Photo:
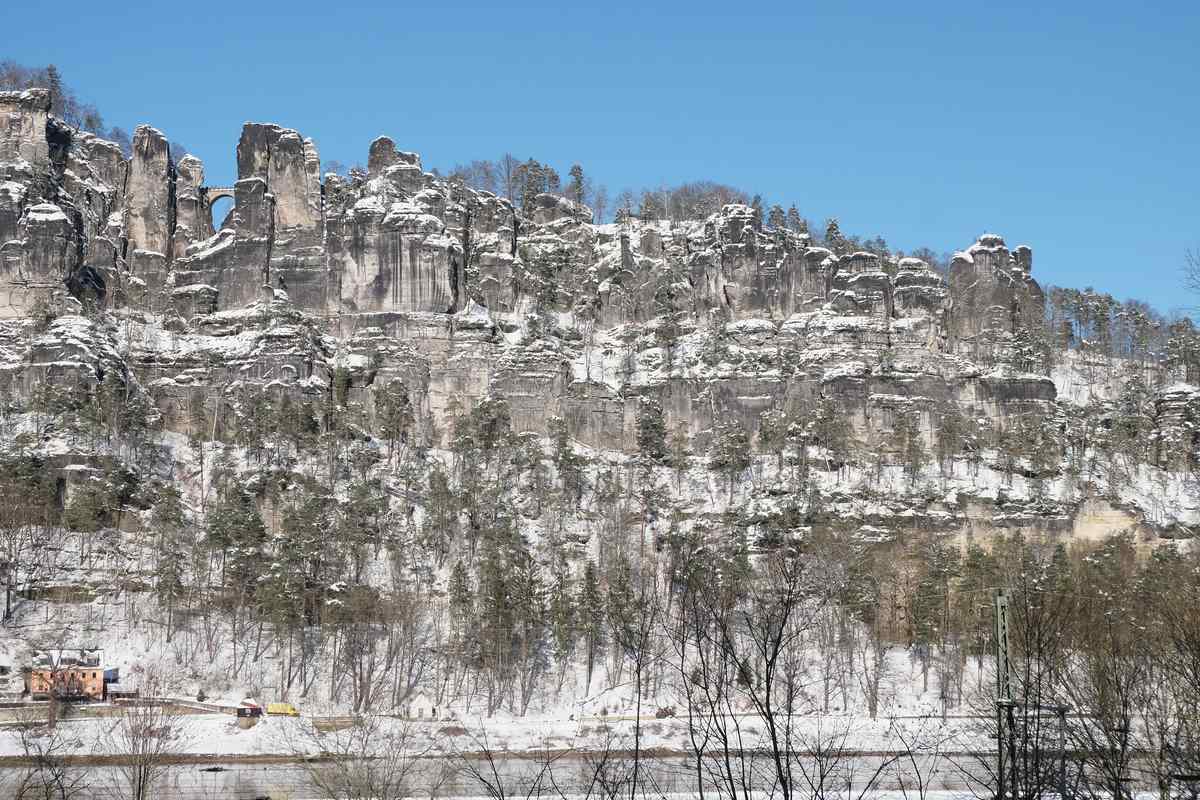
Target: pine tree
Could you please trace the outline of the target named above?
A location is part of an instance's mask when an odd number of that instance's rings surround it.
[[[308,401],[294,402],[288,393],[283,393],[281,397],[277,413],[279,431],[291,445],[297,455],[309,451],[317,442],[320,432],[320,426],[312,406]]]
[[[667,455],[666,442],[666,427],[662,408],[658,401],[648,397],[643,397],[639,399],[636,420],[636,442],[639,452],[643,459],[655,463],[664,463]]]
[[[986,656],[993,628],[991,619],[979,610],[983,601],[999,584],[999,570],[995,557],[975,542],[969,542],[963,556],[955,593],[954,609],[956,627],[967,636],[969,650],[976,655],[981,667]],[[982,668],[978,671],[982,681]]]
[[[578,164],[574,164],[570,169],[569,174],[570,180],[567,186],[566,192],[566,196],[573,201],[580,204],[584,204],[585,186],[585,179],[582,167]]]
[[[386,493],[379,479],[357,479],[346,488],[346,498],[336,506],[337,514],[334,522],[336,539],[343,562],[350,564],[351,580],[356,583],[361,582],[364,578],[370,557],[378,554],[384,542],[384,520],[388,510],[388,502]]]
[[[843,235],[840,228],[837,218],[831,218],[827,221],[824,245],[838,255],[846,254],[849,250],[849,243]]]
[[[545,640],[548,626],[547,592],[539,567],[528,552],[520,551],[510,569],[510,595],[513,608],[514,642],[514,654],[518,667],[517,678],[520,691],[520,714],[526,712],[540,677],[546,670]]]
[[[1166,349],[1166,364],[1181,380],[1191,383],[1200,383],[1200,332],[1191,319],[1185,318],[1169,325]]]
[[[62,522],[68,530],[93,533],[114,524],[116,511],[114,498],[110,496],[103,480],[97,477],[93,477],[75,489],[65,507]]]
[[[723,564],[720,569],[721,589],[730,608],[739,599],[744,598],[755,575],[750,560],[750,550],[746,527],[739,525],[722,555]]]
[[[316,621],[320,600],[316,592],[317,576],[312,574],[315,560],[320,550],[325,531],[320,499],[307,486],[300,489],[294,499],[283,512],[280,531],[269,540],[270,559],[263,559],[261,574],[255,576],[255,597],[259,611],[281,631],[292,632],[299,629],[308,621]]]
[[[916,480],[924,463],[926,453],[923,436],[920,427],[920,413],[917,409],[902,407],[894,410],[894,421],[892,433],[892,442],[900,457],[906,475],[911,483]]]
[[[571,658],[574,652],[577,632],[576,607],[575,600],[571,592],[571,584],[565,572],[559,572],[550,591],[550,617],[555,649],[555,657],[560,665],[565,665]]]
[[[953,465],[953,460],[968,448],[972,439],[970,425],[956,404],[946,403],[938,407],[939,426],[935,440],[936,455],[939,466],[944,475]]]
[[[832,466],[839,468],[848,461],[851,454],[852,439],[848,420],[833,398],[822,398],[818,404],[814,417],[812,433],[818,445],[824,447]]]
[[[520,194],[520,206],[523,213],[527,215],[532,213],[535,199],[539,194],[547,192],[556,193],[559,189],[559,178],[556,172],[547,166],[533,159],[529,159],[518,167],[517,182]]]
[[[781,206],[776,204],[771,206],[768,216],[768,225],[773,229],[777,231],[783,231],[787,226],[787,218]]]
[[[613,561],[608,579],[608,591],[605,604],[605,609],[609,627],[613,634],[613,640],[617,643],[630,641],[638,624],[637,599],[633,581],[632,568],[628,558],[622,553]]]
[[[560,293],[568,282],[573,273],[574,252],[567,246],[556,246],[549,249],[538,249],[527,255],[526,260],[529,266],[529,279],[534,297],[536,312],[543,312],[553,310],[559,302]],[[537,338],[536,334],[529,333],[530,340]]]
[[[957,549],[933,535],[926,535],[916,542],[913,561],[917,567],[919,574],[909,600],[909,614],[913,641],[922,667],[923,691],[928,691],[928,674],[932,656],[932,649],[935,645],[944,644],[950,628],[951,600],[951,583],[959,575],[960,567]]]
[[[485,669],[493,672],[493,680],[498,680],[511,666],[512,652],[513,617],[514,611],[510,589],[511,561],[507,558],[502,541],[506,532],[494,530],[487,533],[481,540],[477,565],[477,583],[475,605],[479,612],[474,629],[479,645],[481,662]],[[494,710],[496,699],[492,698],[489,710]]]
[[[668,268],[657,276],[654,298],[654,312],[659,321],[655,331],[655,338],[659,346],[667,349],[669,359],[681,333],[685,315],[680,302],[680,286],[685,282],[680,265],[673,258],[668,260]]]
[[[580,585],[577,605],[580,632],[583,638],[586,658],[586,681],[583,694],[589,695],[596,658],[603,654],[605,645],[604,628],[605,606],[594,563],[589,560],[585,565],[584,573]]]
[[[719,422],[714,425],[714,434],[709,453],[710,468],[727,473],[729,480],[729,497],[732,502],[736,481],[752,464],[749,437],[738,422],[731,420],[726,422]]]
[[[159,604],[166,609],[165,639],[170,642],[174,633],[175,609],[184,592],[184,584],[189,543],[183,538],[189,524],[179,491],[176,487],[168,485],[160,489],[151,516],[152,531],[158,536],[154,571],[155,591]]]
[[[470,578],[464,563],[460,560],[455,563],[448,581],[447,592],[449,603],[452,631],[456,638],[461,638],[474,620],[474,597],[470,583]]]
[[[583,472],[586,460],[577,454],[572,447],[566,421],[556,416],[548,420],[548,435],[552,448],[551,457],[563,489],[564,496],[576,504],[581,499],[584,487]]]
[[[415,419],[407,387],[400,379],[393,379],[385,387],[377,385],[375,389],[375,407],[379,433],[388,443],[388,464],[392,463],[397,443],[406,444]]]
[[[61,75],[56,65],[51,64],[46,67],[45,73],[47,86],[50,94],[51,104],[51,114],[65,120],[67,109],[66,96]]]
[[[660,196],[655,192],[651,191],[647,191],[642,194],[640,207],[637,216],[642,222],[654,222],[664,218],[665,210]]]
[[[761,230],[764,218],[764,202],[761,196],[756,194],[752,199],[751,203],[751,207],[753,211],[753,224],[756,230]]]
[[[763,451],[776,453],[777,459],[777,471],[782,473],[784,462],[784,455],[788,439],[788,434],[791,423],[789,416],[781,409],[776,408],[761,413],[758,428],[758,440]]]
[[[435,565],[440,568],[458,534],[458,519],[459,503],[450,485],[448,477],[439,464],[435,463],[428,476],[428,491],[426,495],[425,514],[421,524],[419,542],[435,555]]]
[[[669,442],[669,457],[670,463],[676,474],[676,482],[677,492],[681,492],[682,480],[690,465],[691,459],[690,442],[686,425],[682,422],[675,425],[671,432]]]
[[[251,595],[261,562],[262,549],[267,539],[265,526],[252,497],[240,487],[229,487],[216,505],[209,510],[205,528],[205,539],[210,548],[220,552],[224,583],[230,588],[247,595]]]
[[[805,234],[809,233],[807,223],[798,211],[795,205],[791,205],[787,211],[786,216],[786,224],[789,229],[796,233]]]

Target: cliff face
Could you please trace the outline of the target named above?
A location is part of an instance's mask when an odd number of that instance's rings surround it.
[[[558,416],[575,442],[598,451],[632,454],[641,401],[660,405],[667,430],[684,432],[694,452],[706,452],[716,429],[736,423],[764,453],[763,415],[802,417],[823,403],[836,408],[854,440],[885,464],[903,460],[897,428],[914,429],[926,451],[936,451],[949,412],[1002,430],[1032,410],[1048,420],[1062,413],[1053,382],[1019,353],[1022,334],[1041,325],[1044,295],[1032,275],[1032,252],[988,233],[953,258],[948,281],[919,259],[891,261],[867,252],[836,253],[814,245],[806,234],[760,228],[752,208],[731,204],[704,220],[594,224],[590,210],[562,197],[541,194],[526,215],[505,199],[439,180],[386,137],[371,143],[366,174],[320,176],[317,145],[296,131],[269,124],[247,123],[237,147],[238,177],[230,226],[214,232],[203,164],[191,155],[174,164],[163,132],[141,125],[129,161],[112,145],[54,122],[45,92],[0,93],[0,315],[13,323],[4,328],[5,384],[26,392],[48,341],[22,346],[19,326],[44,307],[71,319],[85,311],[123,320],[116,351],[123,374],[151,388],[167,431],[232,437],[228,407],[248,385],[304,402],[329,396],[336,380],[374,416],[374,388],[397,379],[407,388],[424,445],[445,446],[455,417],[488,396],[507,399],[516,430],[545,435]],[[98,349],[78,348],[52,362],[81,380],[98,381],[104,371]],[[1162,400],[1174,430],[1185,415],[1177,393]]]

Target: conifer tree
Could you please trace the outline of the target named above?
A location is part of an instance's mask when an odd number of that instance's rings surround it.
[[[584,571],[580,584],[577,604],[579,625],[585,651],[586,681],[584,688],[585,695],[590,692],[596,658],[603,655],[605,644],[604,628],[605,606],[595,566],[590,560],[585,563]]]
[[[827,221],[826,228],[824,245],[838,255],[846,254],[849,250],[849,243],[843,235],[840,228],[837,218],[831,218]]]
[[[960,571],[958,552],[954,547],[932,535],[925,535],[914,543],[914,558],[919,574],[909,598],[912,637],[922,669],[923,691],[928,691],[928,674],[933,655],[932,649],[939,644],[944,645],[951,626],[951,586]]]
[[[898,452],[906,475],[911,483],[916,480],[924,463],[926,450],[922,433],[920,429],[920,413],[917,409],[902,407],[894,410],[894,422],[892,432],[893,445]]]
[[[550,418],[547,423],[551,449],[551,455],[565,497],[576,503],[581,499],[584,487],[584,467],[587,461],[573,450],[565,420],[556,416]]]
[[[753,224],[756,230],[761,230],[764,219],[764,202],[761,196],[756,194],[751,201],[751,207],[753,211]]]
[[[777,471],[782,473],[784,462],[784,455],[788,440],[788,435],[791,421],[788,415],[781,409],[776,408],[761,413],[758,428],[758,440],[763,451],[776,453],[777,459]]]
[[[686,425],[681,422],[675,425],[671,432],[669,442],[669,456],[670,464],[676,473],[676,492],[682,492],[682,481],[691,463],[690,442]]]
[[[680,286],[685,280],[680,266],[675,259],[668,259],[668,268],[657,276],[654,298],[654,313],[659,322],[655,330],[655,337],[659,346],[666,348],[670,360],[673,348],[682,332],[682,326],[686,315],[680,306]]]
[[[583,169],[579,164],[573,164],[569,172],[570,180],[566,188],[566,196],[571,200],[580,204],[584,204],[585,188],[585,179]]]
[[[812,427],[812,432],[817,444],[824,447],[832,466],[839,468],[850,458],[852,441],[849,423],[836,402],[830,398],[822,398],[817,404]]]
[[[798,211],[795,205],[791,205],[786,212],[786,226],[795,233],[808,234],[808,227],[807,223]]]
[[[734,420],[714,424],[713,438],[709,453],[710,467],[727,474],[729,481],[729,498],[732,503],[734,489],[737,480],[752,464],[749,437],[739,423]]]
[[[62,119],[66,119],[66,97],[62,77],[56,65],[50,63],[45,70],[47,88],[50,94],[51,104],[51,113]]]
[[[379,432],[388,443],[388,465],[392,464],[397,444],[406,444],[415,419],[407,387],[400,379],[393,379],[384,387],[377,386],[375,390],[375,406]]]
[[[787,226],[787,221],[785,213],[781,206],[777,204],[771,206],[768,216],[768,224],[773,230],[780,231],[784,230]]]
[[[656,191],[646,191],[642,194],[640,207],[637,216],[642,222],[655,222],[664,218],[665,212],[661,198]]]
[[[183,594],[189,548],[184,536],[189,524],[180,493],[176,486],[168,485],[160,488],[151,515],[152,531],[157,537],[154,573],[156,594],[159,604],[166,609],[165,627],[166,641],[171,642],[175,628],[175,611]]]
[[[957,406],[952,403],[946,403],[939,406],[937,411],[938,427],[935,439],[936,456],[938,464],[944,474],[952,468],[953,460],[969,447],[972,438],[969,423]]]
[[[474,606],[474,598],[470,583],[470,578],[463,562],[460,560],[455,563],[448,581],[447,591],[451,614],[451,620],[456,630],[462,632],[470,625],[473,618]]]
[[[510,595],[513,608],[514,657],[517,664],[517,683],[520,691],[519,702],[519,713],[526,713],[536,687],[547,666],[545,648],[547,631],[551,629],[547,606],[547,590],[538,565],[527,551],[520,551],[510,567]]]
[[[643,397],[639,399],[636,420],[636,442],[639,452],[643,459],[655,463],[664,463],[667,454],[666,445],[666,427],[662,408],[658,401],[648,397]]]
[[[262,548],[267,539],[265,526],[251,495],[238,487],[228,487],[223,491],[218,503],[209,510],[205,528],[205,538],[210,548],[220,553],[223,580],[228,587],[239,593],[251,593],[261,562]]]
[[[549,609],[556,661],[563,667],[570,661],[574,653],[577,637],[577,614],[576,603],[571,591],[571,583],[565,572],[559,572],[554,581],[550,591]],[[561,685],[563,672],[560,671],[559,687]]]

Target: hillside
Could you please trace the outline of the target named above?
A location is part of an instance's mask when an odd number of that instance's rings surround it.
[[[649,208],[597,225],[589,208],[530,179],[512,200],[434,175],[387,137],[372,141],[365,170],[323,175],[317,144],[293,129],[247,122],[237,148],[237,183],[210,187],[197,157],[173,161],[165,134],[137,127],[131,153],[53,118],[44,90],[0,95],[0,443],[5,499],[0,528],[8,593],[2,646],[17,669],[40,647],[100,647],[127,672],[168,668],[176,696],[284,698],[331,712],[396,711],[420,699],[461,716],[594,713],[690,703],[688,625],[753,599],[776,565],[797,597],[822,600],[804,639],[808,709],[966,708],[971,658],[988,653],[988,621],[971,610],[1030,552],[1042,563],[1126,536],[1134,552],[1187,551],[1200,522],[1200,340],[1188,321],[1165,325],[1085,291],[1046,293],[1035,278],[1032,250],[987,233],[953,256],[946,275],[919,259],[857,250],[833,226],[817,241],[802,225],[765,223],[750,205],[719,204],[697,219],[656,219]],[[882,680],[905,649],[923,687]],[[211,204],[232,194],[234,211],[214,230]]]

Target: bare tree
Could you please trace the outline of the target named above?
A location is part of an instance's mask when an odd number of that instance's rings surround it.
[[[1106,614],[1099,624],[1087,625],[1088,643],[1079,645],[1068,658],[1059,689],[1066,702],[1080,712],[1067,727],[1067,737],[1077,755],[1074,766],[1074,776],[1084,797],[1127,798],[1136,758],[1140,748],[1142,720],[1138,701],[1139,695],[1150,677],[1148,660],[1140,658],[1130,628]]]
[[[433,795],[447,778],[445,761],[428,757],[433,749],[431,741],[420,736],[420,731],[409,722],[373,715],[355,717],[349,726],[323,732],[308,720],[301,721],[285,735],[289,749],[297,755],[314,787],[331,800],[353,800],[370,797],[374,800],[399,800],[413,796],[418,790]],[[307,758],[315,753],[321,756],[317,759]]]
[[[80,746],[79,740],[66,729],[48,725],[40,709],[27,707],[17,710],[13,735],[28,764],[17,777],[12,796],[16,800],[67,800],[91,796],[91,788],[84,771],[73,767],[65,757]]]
[[[505,153],[497,162],[496,176],[498,188],[503,196],[511,202],[513,202],[517,186],[518,172],[521,162],[509,153]]]
[[[605,726],[602,746],[590,748],[583,760],[581,789],[584,797],[596,797],[602,800],[615,800],[629,795],[633,779],[632,762],[622,755],[628,748],[628,742],[618,735],[610,728]]]
[[[714,618],[715,640],[733,672],[733,690],[742,696],[764,727],[765,748],[771,767],[765,779],[771,792],[789,800],[795,796],[797,737],[796,723],[807,702],[805,683],[807,679],[804,654],[822,599],[813,595],[805,567],[805,560],[796,549],[775,553],[761,564],[759,574],[753,577],[749,596],[734,613]],[[742,784],[743,794],[747,794],[754,777],[747,781],[743,770],[739,769],[741,780],[736,782],[727,774],[724,781],[736,796],[737,782]],[[726,698],[723,712],[732,717],[734,708]],[[740,750],[740,731],[735,728]]]
[[[508,800],[522,797],[526,800],[554,793],[563,798],[554,777],[554,764],[565,755],[565,751],[554,752],[547,747],[537,753],[533,773],[523,776],[502,769],[503,756],[493,748],[485,730],[481,727],[478,733],[471,737],[473,750],[458,753],[458,761],[464,774],[484,791],[485,796],[497,800]]]
[[[891,720],[891,733],[900,746],[897,750],[895,772],[897,784],[904,798],[914,797],[918,800],[926,800],[933,789],[935,779],[943,774],[946,765],[948,747],[956,738],[954,733],[943,727],[940,721],[929,716],[911,725],[906,725],[895,719]]]
[[[604,224],[609,203],[608,192],[606,185],[600,185],[594,192],[591,198],[591,202],[594,214],[593,220],[595,224]]]
[[[1161,792],[1165,795],[1176,776],[1200,774],[1200,616],[1194,612],[1200,602],[1200,584],[1196,553],[1178,559],[1160,558],[1143,573],[1143,584],[1149,589],[1153,611],[1150,616],[1159,623],[1149,625],[1140,656],[1148,662],[1147,679],[1140,687],[1138,704],[1145,723],[1148,759]]]
[[[1200,249],[1188,250],[1185,254],[1184,277],[1186,287],[1193,292],[1200,295]]]
[[[138,703],[121,707],[121,712],[108,732],[108,739],[114,754],[119,757],[112,793],[123,800],[148,800],[159,796],[160,787],[170,771],[172,758],[186,748],[190,738],[186,711],[167,701],[156,699],[145,699]],[[156,671],[148,670],[141,680],[142,694],[149,698],[161,697],[167,691],[167,682]]]
[[[965,704],[979,722],[978,731],[1004,746],[1006,793],[1025,798],[1037,798],[1062,791],[1065,778],[1063,767],[1064,732],[1060,714],[1054,713],[1060,707],[1066,642],[1070,624],[1071,609],[1067,601],[1051,593],[1063,576],[1055,574],[1055,562],[1044,550],[1016,538],[1000,542],[996,548],[1003,563],[999,580],[1010,588],[1008,625],[1012,667],[1010,672],[1014,701],[1002,710],[1006,717],[1003,740],[1000,736],[995,687],[981,684]],[[1000,778],[995,753],[970,756],[954,763],[956,771],[978,794],[995,795]]]
[[[852,738],[854,731],[853,719],[847,718],[827,717],[823,715],[817,717],[814,730],[800,732],[797,737],[798,749],[806,753],[807,757],[796,759],[796,784],[806,795],[814,800],[826,800],[843,797],[852,782],[855,745]],[[877,780],[870,780],[867,784],[873,788]]]
[[[659,644],[656,636],[662,613],[662,603],[653,571],[639,575],[639,588],[636,596],[631,596],[619,616],[613,620],[613,637],[623,657],[631,662],[633,673],[635,697],[635,714],[632,771],[629,784],[631,800],[640,788],[639,775],[641,768],[642,706],[651,667],[660,659]]]

